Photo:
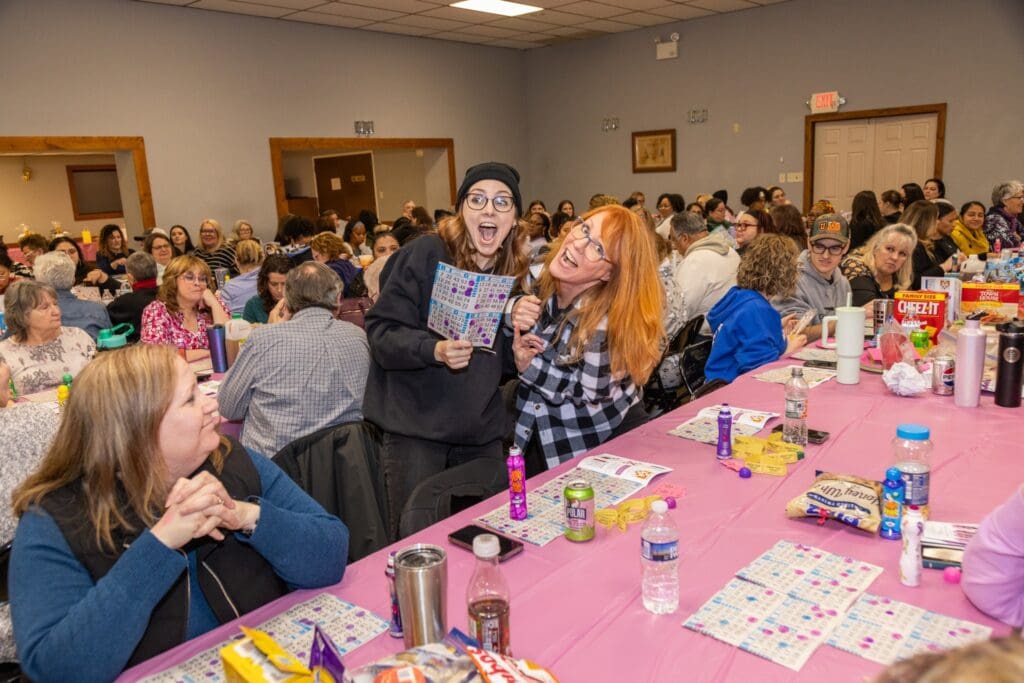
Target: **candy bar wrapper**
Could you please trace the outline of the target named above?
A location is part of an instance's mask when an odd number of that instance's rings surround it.
[[[309,668],[305,666],[264,631],[240,627],[247,638],[230,643],[220,650],[225,676],[228,683],[339,683],[343,680],[344,668],[336,647],[330,638],[317,626],[315,630]]]

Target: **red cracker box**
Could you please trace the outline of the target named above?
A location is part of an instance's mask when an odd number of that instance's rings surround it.
[[[922,328],[928,332],[933,344],[937,343],[938,335],[946,321],[946,294],[941,292],[919,291],[901,291],[896,293],[894,317],[897,323],[902,324],[903,320],[912,315],[922,322]]]
[[[1018,315],[1018,305],[1020,298],[1020,284],[1015,283],[964,283],[962,288],[961,301],[961,313],[963,317],[983,311],[985,315],[981,319],[983,323],[997,324],[1011,320]]]

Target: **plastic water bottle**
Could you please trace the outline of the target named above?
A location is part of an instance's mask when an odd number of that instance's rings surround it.
[[[499,560],[500,545],[497,537],[492,534],[479,534],[473,540],[473,552],[477,559],[475,567],[467,588],[467,604],[470,636],[479,642],[482,649],[504,655],[511,655],[510,640],[510,592],[505,578],[498,564]]]
[[[651,512],[642,529],[641,536],[643,575],[642,580],[642,595],[644,608],[655,614],[666,614],[675,612],[678,608],[679,596],[678,551],[678,531],[671,517],[667,514],[668,508],[665,501],[659,500],[651,503]]]
[[[911,587],[919,586],[922,568],[922,538],[924,530],[924,520],[918,506],[910,505],[905,511],[902,528],[903,543],[899,566],[900,580],[903,585]]]
[[[732,455],[731,432],[732,420],[731,412],[727,403],[722,403],[717,419],[718,435],[716,449],[716,457],[720,460],[730,459]]]
[[[905,489],[905,485],[901,477],[900,471],[894,467],[889,467],[886,472],[883,484],[883,492],[880,537],[891,540],[901,540],[901,522]]]
[[[894,458],[894,465],[899,471],[905,486],[905,495],[904,502],[906,506],[917,506],[924,518],[928,517],[930,478],[930,455],[933,445],[930,439],[930,431],[928,427],[914,424],[902,424],[897,427],[897,434],[892,443]]]
[[[986,334],[980,327],[980,320],[968,318],[957,336],[957,342],[955,358],[956,378],[954,385],[954,402],[957,407],[978,407],[980,398],[980,388],[984,366],[986,342]]]
[[[807,414],[808,386],[803,377],[802,368],[793,366],[791,377],[785,385],[785,412],[783,432],[783,441],[791,444],[802,445],[807,445],[807,427],[806,420]]]
[[[231,319],[226,323],[225,327],[226,339],[230,341],[235,341],[240,343],[245,341],[251,333],[252,327],[251,323],[243,319],[241,313],[234,313]]]

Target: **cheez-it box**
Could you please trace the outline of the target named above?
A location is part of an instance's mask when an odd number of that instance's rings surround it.
[[[983,312],[982,323],[991,323],[995,324],[1011,321],[1018,313],[1018,305],[1020,297],[1020,285],[1016,282],[1011,283],[963,283],[961,297],[961,313],[963,317]]]
[[[895,306],[894,317],[897,323],[901,324],[905,318],[913,316],[922,322],[922,328],[928,332],[933,344],[937,343],[939,333],[943,328],[946,321],[946,303],[947,295],[941,292],[919,291],[900,291],[895,293]]]

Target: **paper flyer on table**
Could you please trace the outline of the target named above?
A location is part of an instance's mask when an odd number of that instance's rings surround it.
[[[713,445],[717,443],[718,433],[717,418],[722,405],[713,405],[700,410],[696,416],[682,423],[667,433],[680,437]],[[732,436],[752,436],[758,432],[773,418],[780,416],[775,412],[754,410],[735,406],[729,406],[732,416]]]
[[[790,365],[782,368],[776,368],[754,375],[754,378],[762,381],[774,383],[784,384],[788,382],[792,375],[792,368],[799,367],[802,371],[803,377],[809,388],[813,388],[836,377],[837,372],[833,370],[794,365]]]
[[[428,317],[428,328],[448,339],[469,341],[475,346],[491,347],[494,343],[514,281],[514,277],[469,272],[444,263],[439,263],[435,275]]]
[[[499,532],[515,537],[535,545],[542,546],[563,535],[564,531],[563,491],[568,483],[577,479],[586,479],[594,490],[595,510],[613,506],[632,496],[645,487],[650,480],[663,473],[670,472],[671,468],[641,461],[633,460],[610,454],[601,454],[585,458],[574,468],[528,491],[527,496],[528,518],[518,521],[509,519],[509,505],[505,504],[475,520]]]

